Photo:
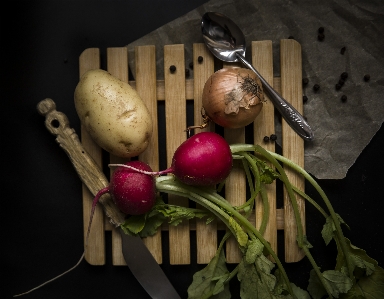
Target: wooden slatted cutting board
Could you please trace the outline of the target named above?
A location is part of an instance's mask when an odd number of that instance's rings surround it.
[[[107,71],[118,78],[132,85],[138,92],[153,116],[154,127],[151,143],[146,151],[139,158],[149,164],[153,170],[158,170],[160,158],[166,159],[169,166],[174,151],[185,139],[187,100],[194,100],[194,124],[201,124],[201,96],[205,82],[214,71],[215,59],[203,44],[193,44],[193,78],[186,78],[185,69],[184,45],[164,45],[164,80],[157,80],[155,46],[140,46],[135,48],[135,59],[136,77],[134,81],[128,81],[128,51],[127,47],[108,48],[106,52],[107,62]],[[252,64],[275,89],[301,113],[303,112],[302,97],[302,65],[300,44],[292,39],[280,40],[280,78],[273,78],[273,64],[272,41],[252,41]],[[206,225],[204,220],[192,220],[184,222],[176,227],[163,225],[161,230],[169,232],[169,252],[162,252],[162,234],[160,230],[156,235],[143,240],[157,261],[162,264],[163,255],[169,255],[170,263],[175,265],[189,264],[191,260],[190,231],[196,230],[197,260],[198,264],[207,264],[215,253],[218,245],[217,230],[226,229],[217,222]],[[296,262],[303,258],[303,252],[296,246],[296,227],[292,208],[284,189],[284,208],[276,209],[276,183],[266,186],[270,204],[269,221],[265,235],[274,250],[277,250],[277,230],[284,230],[285,262]],[[109,223],[99,206],[94,218],[86,252],[86,260],[93,265],[105,265],[105,231],[112,231],[112,264],[117,265],[125,265],[121,250],[121,240],[118,231]],[[263,137],[274,133],[274,108],[266,94],[267,100],[259,116],[255,120],[253,129],[254,141],[270,151],[274,151],[274,143],[263,143]],[[282,120],[282,154],[304,168],[304,141]],[[234,171],[230,174],[225,190],[227,198],[231,198],[233,204],[242,204],[246,199],[246,184],[243,172],[235,166]],[[88,48],[79,57],[80,76],[88,70],[100,68],[100,50],[96,48]],[[83,127],[81,133],[81,141],[84,147],[101,167],[103,155],[101,150],[92,140]],[[158,140],[157,106],[159,101],[165,101],[166,125],[165,123],[166,140]],[[82,195],[83,199],[84,235],[87,229],[93,196],[84,185]],[[224,136],[229,143],[245,142],[245,129],[224,129]],[[236,263],[240,261],[239,251],[234,241],[229,241],[226,248],[227,262]],[[304,191],[304,179],[287,169],[287,174],[292,183]],[[261,201],[256,199],[256,208],[251,220],[258,227],[261,221],[262,206]],[[169,202],[187,206],[189,203],[187,199],[172,195],[168,197]],[[166,157],[159,157],[159,142],[166,142]],[[302,219],[305,219],[304,199],[298,198]],[[109,156],[110,163],[125,162],[116,157]],[[176,72],[172,73],[168,70],[171,65],[176,65]],[[198,56],[203,56],[203,62],[198,62]],[[204,130],[214,130],[213,124]]]

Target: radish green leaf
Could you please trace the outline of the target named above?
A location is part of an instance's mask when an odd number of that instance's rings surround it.
[[[191,299],[211,298],[224,299],[228,299],[232,297],[229,290],[229,285],[224,283],[225,280],[219,278],[217,284],[215,281],[219,277],[225,277],[229,273],[227,269],[226,264],[224,252],[221,245],[216,253],[214,257],[207,266],[193,275],[193,280],[191,284],[188,289],[188,298]],[[214,291],[216,295],[212,297],[209,296],[214,294]],[[219,294],[218,291],[222,291]]]
[[[377,266],[371,276],[366,276],[358,280],[356,284],[354,284],[347,294],[341,294],[340,299],[358,299],[362,298],[371,299],[379,299],[384,298],[384,269],[378,266]]]

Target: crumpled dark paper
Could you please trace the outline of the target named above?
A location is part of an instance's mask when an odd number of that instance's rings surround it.
[[[370,1],[318,0],[303,1],[219,0],[211,0],[205,4],[128,45],[130,68],[134,76],[134,47],[140,45],[155,45],[157,50],[157,78],[163,78],[163,46],[171,44],[185,44],[186,67],[192,59],[192,43],[203,43],[200,24],[202,15],[206,12],[213,11],[222,13],[233,19],[243,31],[248,45],[257,40],[272,40],[273,44],[275,77],[279,76],[279,43],[281,39],[294,38],[302,45],[303,78],[308,78],[309,82],[302,90],[309,100],[304,104],[304,113],[315,134],[314,141],[305,142],[305,169],[318,179],[342,179],[361,152],[382,125],[384,118],[384,7],[381,0]],[[343,72],[348,72],[348,77],[339,91],[334,88]],[[321,42],[317,36],[319,27],[324,27],[324,38]],[[276,123],[276,132],[278,136],[281,131],[280,123]],[[365,74],[369,74],[371,78],[367,83],[363,78]],[[313,89],[314,84],[321,85],[317,93]],[[341,100],[342,95],[348,96],[346,101]],[[340,54],[344,46],[346,52]],[[248,46],[247,53],[251,52]]]

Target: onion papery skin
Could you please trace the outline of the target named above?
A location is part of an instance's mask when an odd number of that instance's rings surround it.
[[[204,86],[202,98],[202,103],[206,116],[220,126],[228,128],[239,128],[244,127],[252,123],[260,112],[263,106],[264,96],[262,90],[262,85],[257,75],[253,72],[247,69],[238,67],[233,67],[229,68],[224,68],[217,71],[209,77]]]

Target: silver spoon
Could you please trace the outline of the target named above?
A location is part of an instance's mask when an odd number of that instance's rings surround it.
[[[235,23],[227,17],[219,13],[213,12],[208,12],[203,15],[201,23],[204,42],[215,57],[226,62],[235,62],[240,61],[248,68],[257,74],[261,81],[264,89],[269,95],[270,99],[275,107],[290,126],[305,140],[312,140],[314,135],[309,125],[301,114],[289,103],[277,93],[259,73],[245,58],[245,38],[243,33]]]

